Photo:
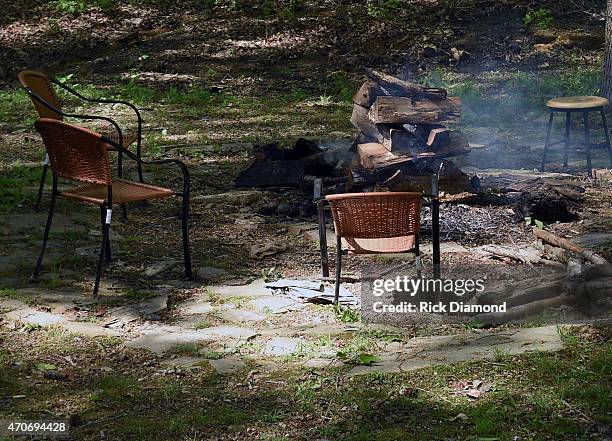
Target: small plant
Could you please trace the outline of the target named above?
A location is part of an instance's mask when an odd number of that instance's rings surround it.
[[[367,0],[366,5],[366,9],[367,15],[373,18],[390,19],[396,16],[398,12],[404,7],[401,0]]]
[[[550,9],[542,7],[536,10],[531,9],[525,14],[524,21],[525,25],[533,25],[540,29],[548,29],[552,24],[554,20],[552,13]]]
[[[351,102],[354,94],[355,87],[350,81],[346,72],[340,71],[341,72],[336,72],[332,75],[332,79],[334,83],[334,90],[335,94],[339,96],[344,102]]]
[[[559,325],[556,329],[559,336],[561,340],[564,344],[571,345],[575,345],[579,343],[579,339],[576,334],[574,329],[570,326],[565,326]]]
[[[322,106],[330,106],[332,103],[333,105],[333,100],[332,96],[320,96],[318,100],[315,103],[315,105]]]
[[[509,349],[497,347],[494,347],[494,361],[497,362],[505,362],[509,356],[511,354],[510,353]]]
[[[531,217],[525,217],[525,225],[529,226],[533,225],[540,229],[544,228],[544,224],[542,221],[535,219],[534,219]]]
[[[343,307],[339,305],[335,305],[333,309],[334,314],[337,321],[343,323],[352,323],[360,321],[360,314],[358,310],[347,307]]]
[[[261,276],[267,284],[267,282],[272,282],[277,280],[283,278],[283,275],[277,267],[269,267],[271,268],[266,268],[261,271]]]
[[[85,11],[87,7],[87,0],[57,0],[55,3],[55,7],[58,11],[62,13],[75,14],[81,13]]]
[[[199,330],[200,329],[205,329],[211,327],[211,323],[210,321],[206,319],[203,319],[199,321],[195,323],[194,322],[193,329]]]

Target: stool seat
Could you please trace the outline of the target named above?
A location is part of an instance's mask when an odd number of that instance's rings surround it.
[[[604,107],[608,105],[608,101],[606,98],[595,96],[569,96],[565,97],[559,97],[548,100],[546,106],[551,109],[568,110],[577,110],[595,108]]]

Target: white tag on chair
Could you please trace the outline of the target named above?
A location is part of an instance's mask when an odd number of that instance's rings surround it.
[[[106,212],[106,224],[111,224],[112,214],[112,209],[107,209]]]

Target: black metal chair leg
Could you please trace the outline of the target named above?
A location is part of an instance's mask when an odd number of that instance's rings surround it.
[[[41,178],[38,191],[37,200],[35,204],[35,211],[39,212],[40,205],[42,198],[44,187],[45,182],[48,169],[48,164],[47,155],[45,158],[45,162],[43,166],[43,169]]]
[[[181,214],[182,234],[183,249],[184,255],[185,273],[185,277],[190,280],[193,279],[192,264],[189,244],[188,225],[189,203],[189,199],[188,194],[183,194],[183,205]]]
[[[109,237],[106,243],[105,252],[105,259],[107,263],[112,261],[112,257],[111,250],[110,237]],[[107,206],[103,205],[100,207],[101,219],[101,226],[102,230],[104,230],[106,218],[106,207]]]
[[[422,265],[420,253],[420,241],[418,233],[415,237],[414,247],[415,259],[416,272],[417,278],[421,278],[422,276]]]
[[[140,133],[140,128],[139,130],[139,136],[137,140],[136,151],[136,155],[140,161],[141,157],[141,146],[142,148]],[[142,167],[142,163],[139,161],[137,163],[137,169],[139,181],[140,183],[144,183]]]
[[[565,126],[564,147],[564,159],[563,166],[566,167],[568,166],[569,153],[570,143],[571,118],[571,113],[569,110],[566,114]]]
[[[129,220],[128,219],[128,215],[127,204],[123,204],[121,205],[122,211],[122,213],[125,221]]]
[[[587,165],[589,176],[592,176],[592,163],[591,150],[590,133],[589,116],[589,112],[583,112],[584,140],[586,152]]]
[[[612,168],[612,146],[610,142],[610,138],[608,130],[607,122],[604,109],[602,108],[600,112],[602,119],[603,128],[604,130],[607,147],[610,163],[610,168]]]
[[[93,296],[97,297],[99,288],[104,256],[107,250],[107,246],[109,238],[111,217],[112,210],[104,209],[104,220],[102,232],[103,233],[98,262],[97,266],[97,270],[96,277],[93,290]]]
[[[323,277],[329,277],[329,259],[327,246],[326,227],[325,223],[324,204],[325,200],[323,199],[317,202],[318,211],[319,233],[319,240],[321,260],[321,268]]]
[[[338,306],[339,300],[339,296],[341,276],[342,249],[341,246],[341,237],[337,235],[336,242],[336,260],[335,283],[335,289],[334,304]]]
[[[547,129],[546,142],[545,140],[544,150],[542,158],[542,161],[540,169],[541,172],[544,172],[547,155],[548,149],[550,143],[550,139],[553,122],[554,114],[554,112],[550,112],[549,120]]]
[[[54,173],[53,177],[53,181],[52,196],[49,211],[42,242],[41,249],[32,278],[34,281],[39,277],[40,272],[48,238],[55,208],[55,205],[57,197],[57,178]]]

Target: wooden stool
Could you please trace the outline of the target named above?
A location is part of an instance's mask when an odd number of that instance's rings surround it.
[[[591,150],[599,148],[607,148],[610,160],[610,165],[612,168],[612,152],[605,114],[604,107],[608,105],[608,101],[606,98],[594,96],[574,96],[570,97],[560,97],[549,100],[546,104],[550,113],[543,156],[540,170],[544,171],[548,149],[553,146],[564,143],[564,167],[568,166],[568,158],[570,150],[571,113],[582,113],[583,117],[584,141],[580,143],[575,143],[575,147],[582,147],[585,149],[574,148],[574,152],[586,154],[588,171],[590,176],[592,173],[591,154]],[[591,143],[590,139],[589,112],[599,112],[601,116],[605,137],[605,142],[597,144]],[[565,113],[565,135],[563,140],[551,143],[550,140],[553,121],[553,117],[556,112],[560,112]]]

